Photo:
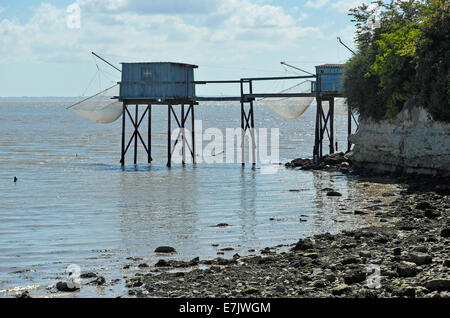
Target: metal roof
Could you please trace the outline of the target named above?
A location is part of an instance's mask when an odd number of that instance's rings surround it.
[[[174,62],[123,62],[119,64],[175,64],[179,65],[188,66],[195,68],[198,68],[198,66],[196,65],[184,63]]]
[[[345,64],[322,64],[324,65],[319,65],[315,67],[317,68],[344,68],[345,66]]]

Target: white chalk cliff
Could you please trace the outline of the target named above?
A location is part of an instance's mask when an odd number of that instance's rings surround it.
[[[352,159],[356,165],[379,171],[401,171],[407,173],[414,173],[438,175],[450,175],[450,123],[434,121],[424,108],[416,106],[405,107],[394,120],[385,120],[377,122],[370,120],[361,120],[359,130],[349,138],[355,144]]]

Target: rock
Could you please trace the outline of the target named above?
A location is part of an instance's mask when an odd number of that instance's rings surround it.
[[[347,257],[342,260],[342,264],[344,265],[353,264],[357,264],[361,262],[361,259],[359,257],[355,256],[350,256],[348,257]]]
[[[376,243],[385,244],[390,240],[387,237],[383,236],[379,235],[381,236],[376,237],[374,240]]]
[[[319,256],[319,254],[315,252],[311,252],[313,253],[306,253],[302,255],[305,257],[311,258],[313,259],[317,259]]]
[[[432,262],[432,258],[430,255],[420,252],[414,252],[409,254],[409,260],[417,265],[431,264]]]
[[[427,209],[426,211],[425,209],[424,216],[431,219],[434,219],[440,216],[441,214],[440,212],[435,210],[429,209]]]
[[[67,292],[72,292],[80,289],[76,287],[70,288],[69,287],[66,282],[58,282],[56,285],[56,287],[58,291]]]
[[[361,269],[355,269],[353,270],[349,270],[345,272],[344,277],[344,282],[349,285],[357,283],[361,283],[365,281],[367,276],[367,274],[365,270]]]
[[[327,286],[327,285],[326,281],[320,280],[316,281],[313,284],[314,287],[317,288],[323,288]]]
[[[295,246],[294,245],[293,251],[304,251],[309,250],[314,248],[314,243],[309,239],[299,239],[299,240]]]
[[[330,274],[326,274],[325,277],[326,280],[332,283],[333,282],[336,280],[336,275],[329,273]]]
[[[450,279],[434,279],[425,283],[425,285],[424,285],[428,290],[433,291],[450,291]]]
[[[412,277],[416,276],[417,272],[417,267],[415,263],[411,262],[402,261],[397,267],[397,274],[401,277]]]
[[[96,274],[92,272],[87,272],[82,274],[81,273],[80,278],[93,278],[97,277],[97,274]]]
[[[436,186],[435,190],[437,194],[442,195],[450,195],[450,186],[446,185],[440,185]]]
[[[19,179],[15,176],[13,180],[15,184],[18,180]]]
[[[242,294],[245,295],[255,294],[259,292],[259,290],[257,288],[253,287],[249,287],[242,291]]]
[[[398,288],[394,289],[392,293],[394,296],[401,297],[405,297],[414,298],[416,295],[416,289],[412,287],[408,286],[404,286],[406,287]]]
[[[342,194],[336,191],[331,191],[327,193],[327,196],[332,197],[341,197],[342,195]]]
[[[363,257],[368,258],[372,256],[370,255],[372,255],[370,251],[368,251],[362,250],[364,251],[360,251],[359,254],[362,258]]]
[[[154,252],[157,253],[174,253],[176,252],[175,248],[168,246],[159,246],[161,247],[157,247]]]
[[[446,238],[450,237],[450,227],[445,227],[447,228],[442,229],[440,233],[441,236],[445,238]]]
[[[345,294],[351,291],[351,287],[346,284],[341,284],[334,288],[333,287],[332,294],[335,295],[340,295]]]
[[[364,211],[359,210],[355,210],[354,213],[356,215],[367,215],[368,213]]]
[[[450,267],[450,259],[446,259],[445,261],[444,259],[443,265],[446,267]]]
[[[24,291],[22,294],[18,295],[16,295],[16,298],[33,298],[29,295],[31,294],[27,291]]]
[[[418,246],[414,248],[413,251],[416,252],[426,253],[428,252],[428,248],[425,246]]]
[[[280,293],[284,293],[285,291],[285,287],[281,285],[277,285],[275,288],[275,291]]]
[[[402,255],[401,254],[402,249],[398,247],[396,248],[394,248],[393,251],[393,255],[398,256]]]
[[[217,264],[220,265],[226,265],[235,264],[238,262],[234,259],[225,259],[220,257],[216,259]]]
[[[226,223],[220,223],[214,226],[212,227],[227,227],[230,225]]]
[[[428,202],[421,202],[416,205],[416,209],[422,210],[431,209],[432,207],[432,205]]]
[[[147,268],[150,266],[148,264],[144,263],[140,264],[137,266],[140,268]]]
[[[199,257],[196,257],[189,261],[189,266],[196,266],[198,265],[200,261]]]
[[[104,277],[102,276],[98,276],[97,279],[94,280],[89,283],[90,284],[95,284],[99,286],[104,285],[106,281]]]
[[[168,262],[165,260],[164,259],[160,259],[155,265],[155,267],[168,267],[170,266],[169,262]]]

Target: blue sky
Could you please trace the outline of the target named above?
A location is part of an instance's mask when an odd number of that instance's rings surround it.
[[[196,80],[219,79],[237,79],[241,77],[262,76],[296,75],[280,65],[280,61],[287,61],[299,67],[312,71],[317,64],[345,62],[351,54],[337,42],[336,37],[340,36],[352,48],[354,28],[347,13],[348,9],[365,1],[354,0],[174,0],[33,0],[9,1],[1,0],[0,8],[0,97],[17,96],[78,96],[92,93],[120,79],[120,73],[97,61],[101,71],[98,75],[96,63],[89,52],[94,51],[116,64],[133,61],[172,61],[197,64]],[[206,95],[231,94],[235,87],[213,86],[201,88],[199,93]]]

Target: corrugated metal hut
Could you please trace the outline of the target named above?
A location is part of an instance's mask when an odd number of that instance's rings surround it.
[[[122,79],[120,83],[120,93],[119,100],[154,100],[162,103],[180,100],[195,100],[194,69],[199,66],[189,64],[168,62],[148,62],[146,63],[122,63]]]
[[[341,92],[342,88],[342,84],[344,71],[344,64],[325,64],[323,65],[316,66],[316,74],[321,76],[321,88],[322,92]],[[315,92],[316,90],[316,84],[314,81],[312,84],[312,91]]]

